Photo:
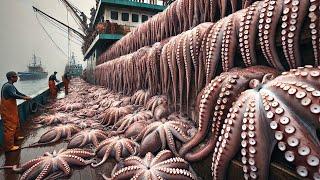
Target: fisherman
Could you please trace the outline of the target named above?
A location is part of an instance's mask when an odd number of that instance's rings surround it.
[[[65,95],[68,95],[68,90],[71,77],[70,76],[68,72],[65,72],[63,76],[62,75],[62,80],[64,85],[65,91]]]
[[[49,82],[48,82],[50,93],[51,98],[54,99],[57,95],[58,89],[55,84],[55,82],[59,82],[61,81],[57,80],[56,76],[57,72],[55,70],[54,74],[52,74],[49,78]]]
[[[9,71],[6,75],[8,82],[3,85],[1,91],[1,102],[0,109],[1,117],[3,121],[4,131],[4,150],[7,151],[14,151],[20,148],[19,147],[19,146],[14,145],[15,140],[20,140],[24,138],[23,136],[18,136],[18,131],[20,126],[17,106],[16,99],[20,99],[29,100],[32,98],[30,97],[25,95],[18,91],[13,84],[13,83],[17,82],[18,78],[17,73],[13,71]]]

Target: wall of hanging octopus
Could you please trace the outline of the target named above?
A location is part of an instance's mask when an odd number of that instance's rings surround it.
[[[36,123],[46,126],[56,125],[31,146],[53,143],[61,139],[69,139],[68,148],[42,156],[20,165],[8,167],[22,174],[21,179],[36,177],[39,179],[65,176],[70,175],[73,166],[90,166],[95,168],[112,159],[117,162],[112,172],[102,176],[106,179],[213,179],[218,180],[233,179],[228,170],[234,159],[240,163],[242,179],[272,179],[270,172],[272,162],[278,161],[299,179],[309,179],[320,180],[320,4],[320,0],[176,0],[162,12],[154,16],[118,41],[100,56],[95,69],[95,86],[78,80],[79,88],[74,87],[69,97],[52,105],[53,114],[37,119]],[[85,117],[92,117],[90,121],[71,120],[77,124],[68,124],[65,115],[74,111]]]

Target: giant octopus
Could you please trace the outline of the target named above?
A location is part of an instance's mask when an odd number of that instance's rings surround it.
[[[314,69],[311,65],[303,68],[293,69],[273,79],[276,74],[272,71],[268,70],[261,74],[255,77],[247,73],[248,69],[238,70],[224,73],[213,80],[204,89],[201,94],[199,118],[199,130],[195,137],[180,149],[180,155],[184,156],[192,161],[198,160],[207,155],[213,148],[212,174],[214,179],[224,179],[226,175],[226,171],[231,160],[236,154],[240,150],[243,169],[245,179],[268,178],[271,155],[276,144],[278,149],[284,153],[284,158],[289,162],[293,163],[298,175],[304,178],[313,179],[319,179],[319,173],[320,143],[317,131],[320,127],[319,114],[320,116],[320,67]],[[201,148],[194,153],[189,150],[201,142],[204,138],[203,134],[210,122],[212,126],[211,136],[208,142],[208,146]],[[238,71],[242,71],[241,76]]]
[[[218,134],[222,126],[222,122],[226,117],[228,110],[232,104],[230,103],[236,99],[238,94],[249,87],[250,80],[255,79],[262,79],[266,73],[275,73],[275,70],[267,67],[257,66],[255,67],[251,67],[244,69],[239,69],[235,68],[228,72],[223,73],[210,82],[199,94],[198,117],[198,132],[193,136],[191,140],[184,144],[180,149],[179,154],[187,160],[190,161],[195,161],[201,159],[205,157],[212,151],[216,141],[218,137]],[[207,141],[207,145],[192,152],[190,150],[199,144],[204,140],[207,135],[211,124],[212,124],[212,133]]]
[[[284,157],[288,162],[293,163],[296,168],[296,173],[303,178],[316,179],[320,178],[319,170],[320,146],[319,138],[316,132],[320,127],[320,103],[319,99],[320,95],[320,67],[313,69],[311,65],[304,68],[293,69],[289,72],[286,72],[274,79],[270,76],[261,81],[255,79],[251,80],[251,89],[245,91],[234,101],[233,105],[230,109],[216,144],[213,156],[213,177],[219,179],[224,177],[230,159],[241,149],[242,160],[244,176],[246,179],[251,178],[258,178],[267,179],[271,155],[276,143],[278,149],[284,153]]]

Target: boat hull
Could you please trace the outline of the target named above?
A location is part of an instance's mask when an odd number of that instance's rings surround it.
[[[48,73],[46,72],[18,72],[18,75],[21,81],[28,80],[34,80],[46,78],[48,75]]]

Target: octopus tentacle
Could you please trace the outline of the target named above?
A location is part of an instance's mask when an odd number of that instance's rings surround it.
[[[44,165],[43,169],[39,175],[37,176],[36,180],[40,180],[47,176],[50,172],[52,168],[52,163],[48,163]]]
[[[210,14],[209,12],[210,18],[210,22],[214,22],[216,21],[215,17],[216,18],[218,3],[218,1],[214,0],[210,0]],[[205,22],[204,20],[203,22]]]
[[[242,149],[242,162],[244,165],[243,170],[245,179],[250,178],[259,178],[266,179],[269,174],[269,170],[268,166],[270,162],[272,151],[275,144],[275,141],[271,135],[270,129],[266,128],[266,124],[270,122],[259,110],[262,99],[260,98],[258,93],[248,91],[245,93],[251,93],[253,98],[249,100],[246,106],[252,108],[247,108],[244,114],[242,129],[242,134],[243,134],[241,143]]]
[[[276,33],[278,22],[280,18],[283,6],[283,1],[265,0],[263,3],[261,11],[260,9],[258,32],[260,46],[263,54],[267,60],[269,64],[276,68],[280,70],[284,70],[283,66],[280,62],[277,51],[276,50],[275,38],[274,38]]]
[[[87,165],[87,161],[81,157],[73,155],[66,155],[62,154],[61,157],[63,157],[65,160],[66,161],[70,164],[75,165],[82,166]]]
[[[318,44],[320,41],[320,31],[319,33],[320,25],[320,12],[316,10],[318,9],[320,5],[320,1],[318,0],[314,0],[310,1],[309,13],[308,16],[310,19],[310,23],[309,27],[312,35],[311,34],[312,43],[314,54],[315,66],[319,66],[320,64],[320,47]]]
[[[69,175],[71,172],[70,166],[68,164],[64,159],[60,158],[59,159],[57,162],[58,167],[63,171],[65,175]]]
[[[302,65],[299,45],[301,26],[302,28],[302,23],[298,23],[298,22],[302,22],[304,18],[307,13],[307,7],[308,9],[310,3],[309,0],[287,0],[289,1],[284,1],[282,21],[281,27],[282,29],[281,33],[282,37],[281,39],[282,41],[282,46],[285,57],[288,63],[290,68],[295,68]]]
[[[180,112],[182,112],[183,108],[183,91],[184,86],[183,86],[185,78],[184,63],[183,50],[183,46],[184,38],[185,38],[183,34],[181,34],[180,38],[179,36],[176,58],[177,63],[179,78],[179,98],[180,102],[179,103],[180,107]]]
[[[215,75],[218,63],[220,59],[220,53],[222,46],[221,47],[222,43],[223,32],[226,26],[225,25],[226,17],[215,24],[210,31],[210,32],[207,38],[206,51],[206,66],[205,64],[206,70],[206,84],[208,84],[213,77]],[[212,39],[211,37],[212,35]]]
[[[240,147],[241,128],[242,122],[235,119],[243,119],[243,116],[245,108],[244,103],[247,99],[243,98],[237,101],[232,108],[229,109],[229,112],[225,121],[226,126],[224,126],[219,137],[214,149],[212,165],[212,174],[213,178],[218,179],[224,179],[226,172],[226,168],[231,160],[237,152]]]
[[[319,140],[315,134],[315,130],[312,127],[313,134],[306,136],[305,135],[310,127],[300,121],[301,117],[297,117],[296,114],[286,111],[287,106],[279,99],[272,95],[270,95],[268,91],[262,91],[262,96],[265,100],[264,107],[268,110],[270,122],[270,128],[275,130],[275,138],[278,142],[278,148],[285,153],[284,155],[286,160],[289,162],[293,162],[296,166],[296,171],[300,176],[305,177],[311,177],[315,176],[318,172],[316,167],[320,168],[319,163],[319,154],[318,150],[320,146]],[[303,140],[300,138],[303,137]]]
[[[256,2],[253,4],[248,8],[244,10],[244,14],[241,18],[239,25],[239,34],[238,32],[239,40],[239,45],[242,58],[244,63],[246,67],[252,66],[257,64],[257,57],[255,51],[255,45],[257,30],[257,25],[259,18],[258,14],[262,6],[262,2]]]
[[[226,0],[219,0],[218,3],[219,8],[220,12],[220,14],[222,18],[226,16],[227,4],[228,1]]]
[[[189,32],[186,32],[185,37],[183,44],[183,50],[185,71],[186,79],[186,110],[188,113],[189,101],[190,90],[191,78],[191,64],[190,47],[189,45],[190,41],[191,31],[187,31]]]
[[[173,92],[173,99],[175,110],[177,110],[177,86],[176,86],[178,78],[177,77],[177,63],[175,50],[177,47],[177,45],[175,39],[173,39],[173,40],[169,42],[172,43],[171,60],[171,66],[168,67],[171,67],[172,86]]]
[[[111,152],[112,148],[110,145],[108,148],[107,146],[106,152],[105,150],[104,155],[101,161],[97,163],[91,163],[92,168],[93,167],[97,167],[101,165],[108,159]]]
[[[210,92],[214,91],[218,91],[220,88],[220,86],[225,78],[226,77],[222,76],[212,81],[211,81],[208,86],[204,89],[202,93],[198,94],[202,97],[200,103],[199,108],[200,106],[199,114],[199,118],[198,131],[194,137],[187,143],[182,146],[179,152],[180,156],[184,156],[189,150],[198,144],[204,139],[209,125],[209,121],[207,121],[207,119],[211,119],[212,115],[209,113],[205,113],[212,111],[214,105],[208,102],[212,102],[216,97],[218,95]]]
[[[120,143],[116,143],[114,147],[115,155],[115,159],[118,161],[120,161],[121,155],[122,150],[123,152],[123,148],[121,144]]]
[[[20,178],[20,180],[24,180],[28,179],[29,176],[36,173],[35,171],[39,171],[40,166],[45,162],[41,161],[35,164],[26,171],[24,172]]]
[[[177,157],[178,155],[178,154],[175,143],[174,139],[171,132],[169,128],[164,128],[165,133],[166,137],[166,141],[169,148]],[[163,147],[162,151],[164,149]]]
[[[207,59],[206,52],[205,47],[206,49],[207,38],[211,30],[214,25],[213,23],[205,23],[209,26],[206,28],[204,28],[204,31],[202,35],[201,45],[200,45],[198,58],[199,60],[198,80],[197,84],[198,90],[199,91],[202,89],[206,80],[206,65]]]
[[[227,71],[234,66],[234,58],[236,50],[237,42],[236,34],[237,32],[236,28],[237,16],[239,12],[238,13],[231,15],[227,19],[226,23],[226,27],[223,31],[222,38],[222,42],[221,55],[222,65],[223,71]]]

